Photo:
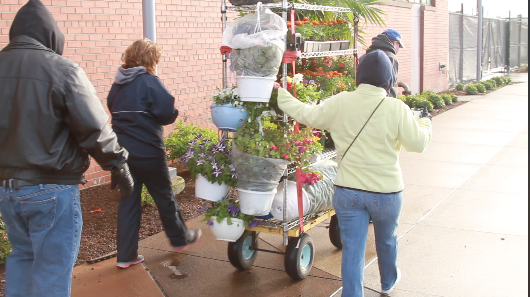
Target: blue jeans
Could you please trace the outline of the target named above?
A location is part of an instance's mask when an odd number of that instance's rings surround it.
[[[82,216],[80,204],[80,193],[77,185],[42,185],[22,187],[18,190],[4,187],[0,184],[0,210],[7,229],[8,237],[13,249],[6,262],[6,274],[5,297],[29,297],[33,296],[48,297],[70,297],[72,272],[79,250],[82,227]]]
[[[393,286],[397,278],[397,254],[398,250],[397,235],[398,220],[401,212],[403,196],[402,192],[386,194],[336,187],[333,199],[333,203],[339,223],[341,236],[343,241],[342,260],[342,278],[343,286],[342,297],[361,297],[365,295],[363,287],[366,245],[369,221],[371,217],[373,223],[381,283],[381,287],[385,290]]]

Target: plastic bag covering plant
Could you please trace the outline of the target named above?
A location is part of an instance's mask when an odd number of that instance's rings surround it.
[[[232,66],[237,76],[271,77],[277,75],[283,56],[283,49],[275,46],[256,46],[251,48],[241,49],[234,49],[232,52]]]
[[[165,145],[168,153],[168,161],[178,161],[178,158],[185,154],[188,149],[189,142],[193,140],[198,134],[202,135],[202,139],[207,139],[211,141],[216,141],[218,138],[218,133],[212,129],[208,128],[202,128],[192,123],[184,124],[180,119],[175,125],[176,129],[167,136],[164,140]]]
[[[254,13],[248,14],[230,23],[224,31],[223,36],[222,45],[231,47],[233,49],[232,54],[232,69],[239,76],[272,77],[276,75],[279,69],[285,48],[285,41],[287,29],[286,23],[284,19],[270,10],[262,7]]]
[[[228,225],[232,225],[232,218],[235,218],[243,220],[245,227],[254,227],[259,225],[259,221],[255,220],[253,216],[248,215],[241,213],[240,209],[239,204],[236,200],[237,199],[224,197],[221,200],[202,205],[201,212],[205,212],[205,216],[202,221],[207,223],[209,226],[213,225],[213,216],[219,224],[226,217]]]
[[[221,184],[224,182],[227,185],[232,187],[236,185],[236,173],[230,154],[231,144],[227,138],[222,138],[216,143],[215,143],[208,139],[203,139],[201,135],[197,135],[188,145],[188,149],[184,155],[179,158],[180,162],[189,169],[190,174],[195,179],[199,173],[209,181],[209,182]]]

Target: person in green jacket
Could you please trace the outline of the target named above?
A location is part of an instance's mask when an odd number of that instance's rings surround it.
[[[409,152],[423,152],[430,143],[432,135],[431,116],[425,111],[419,121],[415,119],[410,108],[401,100],[386,96],[388,87],[393,85],[395,77],[390,60],[382,50],[375,50],[365,55],[358,66],[357,75],[357,89],[352,92],[343,92],[329,98],[316,106],[307,105],[294,98],[287,90],[280,88],[278,92],[278,103],[280,109],[300,123],[312,127],[329,131],[334,141],[339,165],[333,202],[340,228],[343,242],[342,269],[343,286],[342,297],[363,297],[363,287],[365,252],[369,220],[372,219],[375,231],[376,247],[381,280],[382,293],[386,295],[391,292],[399,280],[400,272],[397,266],[397,228],[402,206],[404,183],[398,157],[402,146]]]

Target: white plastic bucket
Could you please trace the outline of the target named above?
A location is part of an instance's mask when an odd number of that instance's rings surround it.
[[[199,174],[195,182],[195,196],[204,199],[215,202],[221,200],[228,192],[228,186],[224,183],[221,184],[209,182],[206,178]]]
[[[242,76],[236,76],[236,80],[238,91],[239,96],[241,101],[252,102],[263,102],[268,103],[270,99],[276,77],[264,77]]]
[[[241,189],[237,188],[241,212],[248,215],[261,216],[268,215],[270,212],[273,200],[278,189],[268,192],[260,192]]]

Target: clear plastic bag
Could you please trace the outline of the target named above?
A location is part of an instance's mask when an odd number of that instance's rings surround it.
[[[275,190],[278,186],[280,180],[290,161],[280,159],[266,158],[241,152],[234,145],[232,148],[232,161],[236,169],[237,179],[237,188],[253,191],[264,192],[269,192]]]
[[[297,191],[296,182],[291,181],[287,181],[287,194],[284,193],[284,183],[281,184],[276,194],[272,203],[271,212],[274,218],[275,218],[283,222],[284,218],[284,197],[287,196],[286,215],[286,221],[290,221],[298,217],[298,198]],[[309,200],[307,192],[302,188],[303,206],[303,215],[309,214]]]
[[[309,208],[308,213],[312,214],[331,209],[333,208],[333,197],[335,189],[334,183],[338,170],[338,166],[336,162],[332,160],[323,160],[310,166],[314,171],[322,173],[323,178],[315,184],[310,186],[304,186],[303,189],[307,193],[309,202]],[[293,175],[288,178],[294,181],[296,177]]]
[[[246,15],[236,20],[229,24],[223,33],[222,45],[231,47],[233,49],[232,54],[232,70],[236,72],[238,76],[271,77],[277,75],[286,47],[285,40],[287,32],[287,28],[286,23],[283,18],[274,13],[269,9],[259,5],[256,13]]]

